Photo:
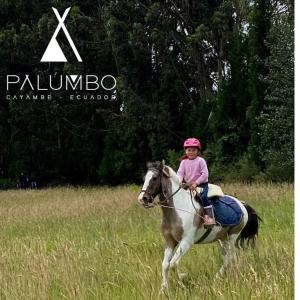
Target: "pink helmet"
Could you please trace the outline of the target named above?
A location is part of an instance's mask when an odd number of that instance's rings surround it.
[[[196,148],[201,149],[201,145],[199,140],[195,138],[190,138],[186,139],[183,146],[185,147],[183,148],[192,147],[198,147]]]

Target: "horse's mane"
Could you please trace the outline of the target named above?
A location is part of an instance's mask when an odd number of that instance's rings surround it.
[[[168,168],[170,177],[173,179],[178,183],[179,183],[179,180],[177,174],[171,167],[166,165],[165,167]]]
[[[170,178],[172,178],[175,182],[179,184],[179,179],[176,172],[169,166],[165,165],[164,164],[164,168],[167,168],[168,170],[168,171]],[[159,169],[161,167],[161,163],[160,161],[157,161],[153,162],[148,162],[147,165],[148,169]]]

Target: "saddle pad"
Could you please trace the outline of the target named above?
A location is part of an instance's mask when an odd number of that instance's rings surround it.
[[[232,198],[228,196],[224,196],[218,198],[212,202],[213,207],[216,220],[219,223],[223,226],[232,226],[237,225],[241,222],[243,214],[243,213],[238,203]]]
[[[208,198],[215,197],[220,197],[224,196],[224,194],[220,186],[212,184],[208,184]],[[203,188],[199,187],[198,186],[196,190],[198,194],[201,194],[203,190]]]

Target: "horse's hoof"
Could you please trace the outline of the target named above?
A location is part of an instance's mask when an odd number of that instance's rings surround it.
[[[185,284],[180,280],[178,280],[178,283],[180,287],[184,289],[185,288],[186,288]]]
[[[168,295],[168,285],[166,284],[162,284],[160,290],[159,295]]]
[[[178,276],[179,280],[182,280],[186,278],[188,274],[186,273],[178,273]]]
[[[215,276],[215,279],[218,280],[222,279],[223,275],[224,275],[224,271],[222,270],[218,272],[217,272]]]

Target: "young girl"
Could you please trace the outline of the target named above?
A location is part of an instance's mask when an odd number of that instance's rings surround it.
[[[187,183],[192,190],[196,189],[197,185],[203,188],[203,192],[201,194],[201,198],[203,203],[204,211],[204,227],[210,227],[216,224],[214,217],[213,210],[212,206],[207,196],[208,190],[208,170],[206,162],[203,158],[198,155],[201,149],[201,145],[199,140],[195,138],[188,138],[184,143],[185,155],[182,160],[179,167],[177,174],[179,178],[180,183],[182,186],[183,181]]]

